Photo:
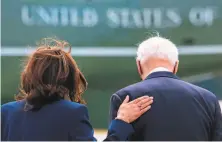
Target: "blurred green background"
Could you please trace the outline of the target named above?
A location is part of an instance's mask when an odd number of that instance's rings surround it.
[[[118,56],[114,53],[109,56],[94,56],[92,51],[86,50],[91,48],[104,49],[111,48],[114,52],[117,48],[136,49],[138,43],[151,36],[156,34],[157,30],[161,36],[169,38],[178,45],[183,53],[180,57],[180,66],[178,76],[185,80],[208,89],[217,95],[219,99],[222,99],[222,76],[221,72],[222,52],[222,0],[190,0],[186,1],[176,0],[157,0],[153,1],[149,0],[54,0],[2,0],[1,35],[1,92],[2,104],[13,100],[13,96],[18,92],[19,84],[19,79],[25,57],[25,51],[30,45],[34,50],[36,42],[45,37],[57,37],[68,41],[73,47],[73,49],[85,49],[81,56],[74,53],[74,57],[89,83],[88,89],[84,95],[90,112],[90,118],[94,128],[107,128],[108,122],[109,100],[111,95],[121,88],[133,83],[140,81],[137,73],[135,61],[135,55],[128,55],[127,51]],[[196,53],[201,50],[201,54]]]

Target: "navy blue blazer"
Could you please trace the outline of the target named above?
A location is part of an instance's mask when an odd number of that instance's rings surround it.
[[[20,101],[12,102],[5,104],[1,106],[1,140],[4,141],[94,141],[96,140],[93,135],[94,133],[93,129],[90,123],[87,109],[84,105],[65,100],[62,100],[49,104],[43,107],[38,111],[34,112],[30,111],[23,111],[25,101]],[[123,141],[126,140],[129,135],[133,133],[133,129],[132,125],[124,122],[120,120],[114,120],[111,124],[108,131],[108,137],[104,140],[110,140],[115,141],[119,140]]]
[[[154,96],[154,102],[151,106],[151,110],[145,113],[138,119],[132,124],[136,132],[128,139],[132,140],[161,141],[194,141],[199,140],[203,141],[222,140],[222,118],[220,106],[218,101],[214,94],[204,89],[181,80],[171,72],[154,72],[148,76],[145,80],[122,89],[117,92],[111,97],[111,101],[110,118],[114,119],[117,113],[118,108],[124,99],[126,95],[129,95],[131,100],[132,100],[145,95]]]

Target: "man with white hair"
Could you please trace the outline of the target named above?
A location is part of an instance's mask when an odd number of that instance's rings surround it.
[[[138,48],[137,57],[137,64],[138,72],[143,81],[124,88],[112,95],[111,100],[110,118],[114,120],[117,115],[117,112],[120,105],[126,96],[129,95],[131,100],[133,100],[141,96],[150,95],[148,96],[153,96],[154,100],[151,110],[140,117],[137,121],[133,122],[133,126],[136,132],[127,140],[146,141],[197,141],[195,140],[202,141],[222,140],[222,117],[219,103],[215,95],[207,90],[181,80],[175,75],[178,69],[178,51],[175,45],[170,40],[160,37],[151,37],[140,44]]]

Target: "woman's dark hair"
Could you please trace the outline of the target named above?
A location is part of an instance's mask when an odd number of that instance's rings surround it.
[[[87,82],[85,78],[79,69],[75,61],[71,55],[71,47],[67,42],[54,39],[47,39],[42,40],[42,41],[35,52],[28,57],[26,64],[22,73],[21,74],[21,85],[19,94],[14,98],[17,100],[21,100],[25,99],[26,101],[25,110],[37,110],[41,108],[41,107],[45,105],[64,98],[65,96],[69,97],[72,101],[84,104],[86,102],[82,98],[82,93],[86,90],[87,86]],[[65,48],[69,49],[66,53]]]

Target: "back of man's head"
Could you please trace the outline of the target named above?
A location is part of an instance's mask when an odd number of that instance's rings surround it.
[[[139,73],[143,79],[154,69],[160,67],[166,68],[168,70],[175,73],[177,72],[178,64],[178,51],[174,43],[173,43],[169,40],[168,39],[157,36],[156,37],[152,37],[144,41],[140,44],[139,45],[137,52],[137,64]]]

